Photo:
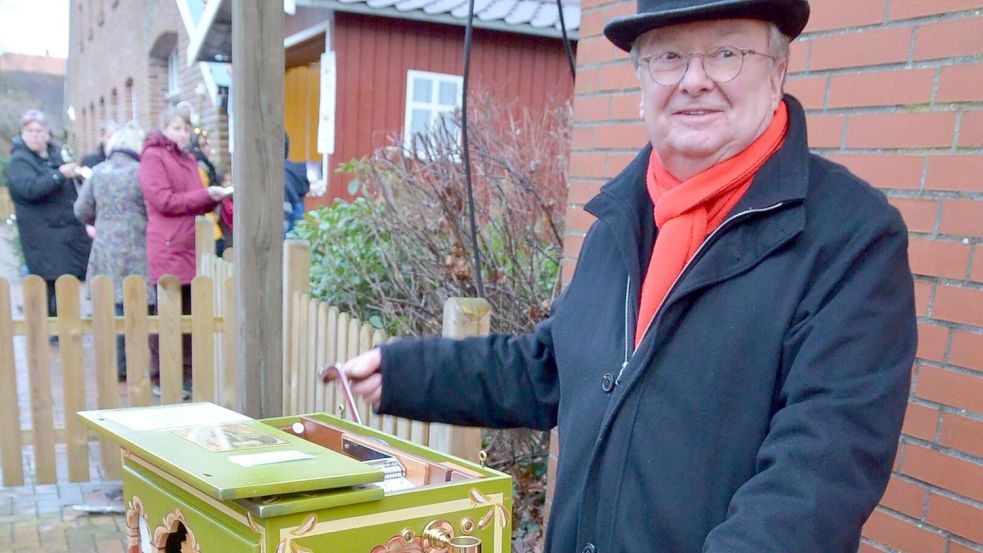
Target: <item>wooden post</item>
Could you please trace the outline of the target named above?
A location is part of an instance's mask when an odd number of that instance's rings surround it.
[[[284,183],[283,120],[284,82],[283,7],[281,2],[232,2],[233,116],[235,121],[233,171],[237,178],[234,208],[234,241],[236,249],[235,275],[237,395],[238,411],[255,418],[280,416],[283,406],[282,248]]]
[[[290,376],[295,364],[294,360],[295,352],[299,337],[294,322],[294,295],[310,295],[310,247],[308,241],[291,239],[285,241],[283,253],[283,282],[284,286],[283,299],[283,337],[282,381],[283,405],[294,409],[298,405],[292,402],[291,382],[296,375]]]
[[[214,224],[211,220],[204,216],[198,215],[195,219],[195,246],[196,274],[202,274],[203,269],[202,264],[203,256],[207,254],[214,254],[216,249],[214,231]]]
[[[457,339],[488,334],[490,329],[491,306],[484,298],[449,298],[444,305],[443,320],[443,337]],[[431,423],[429,430],[429,447],[476,462],[481,448],[481,428],[451,426],[443,424]]]

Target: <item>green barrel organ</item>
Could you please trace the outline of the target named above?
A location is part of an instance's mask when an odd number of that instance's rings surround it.
[[[305,553],[509,553],[510,547],[511,480],[508,475],[426,448],[408,441],[322,413],[257,421],[207,402],[178,405],[80,412],[84,422],[121,444],[128,553]]]

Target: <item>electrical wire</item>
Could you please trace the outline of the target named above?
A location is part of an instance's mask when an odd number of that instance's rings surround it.
[[[468,16],[466,26],[464,53],[464,63],[462,79],[462,116],[461,120],[462,138],[462,157],[469,209],[470,227],[473,255],[473,267],[478,296],[484,299],[485,295],[478,240],[474,197],[472,181],[472,175],[468,135],[468,112],[467,108],[470,59],[473,30],[474,0],[469,0]]]
[[[556,0],[558,11],[562,37],[563,42],[570,68],[571,76],[574,81],[576,80],[576,65],[571,43],[568,36],[565,23],[562,4],[562,0]]]
[[[473,269],[478,296],[484,298],[485,294],[483,282],[481,259],[477,234],[476,214],[473,190],[472,174],[468,133],[468,90],[473,30],[474,0],[469,0],[468,14],[465,29],[464,60],[462,79],[462,114],[461,119],[462,141],[462,157],[468,203],[470,228],[473,256]],[[563,11],[562,0],[556,0],[562,37],[571,73],[572,80],[576,80],[576,65],[571,43],[567,33]]]

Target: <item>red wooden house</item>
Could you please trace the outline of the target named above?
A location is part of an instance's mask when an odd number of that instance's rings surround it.
[[[394,135],[422,132],[441,114],[460,106],[467,0],[296,0],[296,6],[288,5],[284,27],[286,55],[285,94],[285,127],[291,138],[291,160],[308,162],[312,173],[320,171],[327,180],[328,193],[321,199],[309,200],[309,207],[347,194],[345,177],[334,172],[339,164],[368,155]],[[476,0],[469,91],[488,91],[497,100],[536,112],[569,99],[573,93],[573,82],[562,39],[558,6],[553,0]],[[231,12],[228,0],[210,0],[190,38],[189,61],[228,61],[231,50]],[[320,113],[320,64],[323,53],[334,53],[336,67],[335,110],[329,114]],[[580,0],[561,0],[567,33],[575,49],[580,16]],[[318,121],[334,122],[334,152],[318,151]]]

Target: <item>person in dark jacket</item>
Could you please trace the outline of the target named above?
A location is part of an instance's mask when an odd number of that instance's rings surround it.
[[[55,280],[62,275],[72,275],[84,280],[91,243],[84,226],[74,216],[73,205],[77,195],[75,181],[78,165],[63,158],[62,148],[51,140],[46,116],[38,110],[30,109],[21,116],[21,135],[13,140],[10,161],[6,173],[10,194],[14,204],[17,225],[28,271],[42,277],[47,283],[49,317],[56,315]]]
[[[93,168],[100,163],[106,161],[107,157],[107,145],[110,138],[120,127],[115,121],[108,121],[101,124],[99,128],[100,134],[100,140],[95,150],[83,156],[80,160],[79,164],[84,167]]]
[[[285,235],[293,229],[297,221],[303,219],[304,205],[303,197],[310,191],[310,182],[307,176],[306,164],[289,160],[289,151],[290,145],[289,136],[285,134],[284,185],[284,231]]]
[[[630,52],[641,87],[641,115],[651,143],[584,208],[598,219],[586,235],[573,278],[547,319],[527,336],[403,340],[361,355],[343,366],[355,389],[382,413],[456,424],[559,428],[559,458],[545,550],[553,553],[856,553],[862,525],[880,499],[890,474],[907,400],[916,342],[913,284],[907,260],[907,231],[901,217],[882,194],[840,166],[808,152],[804,109],[782,90],[788,64],[788,44],[806,25],[810,8],[805,0],[638,0],[638,13],[609,21],[604,33],[617,47]]]

